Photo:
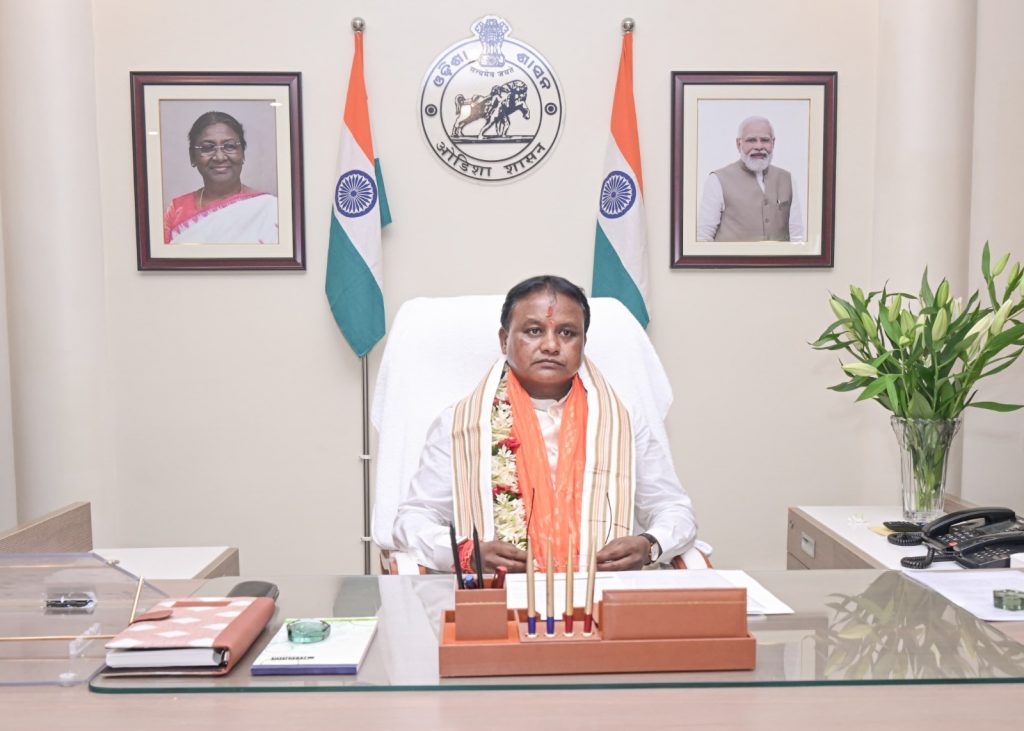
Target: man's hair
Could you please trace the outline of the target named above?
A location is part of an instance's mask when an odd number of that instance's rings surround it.
[[[584,322],[584,333],[589,329],[590,319],[590,308],[585,293],[580,287],[561,277],[553,275],[540,275],[525,280],[517,284],[509,290],[501,310],[501,326],[507,331],[509,327],[513,307],[521,300],[539,291],[544,291],[567,296],[579,304],[583,312]]]
[[[246,148],[246,144],[243,127],[234,117],[229,114],[218,111],[209,111],[200,116],[193,124],[188,134],[190,150],[197,145],[200,134],[209,126],[220,123],[224,124],[232,129],[238,137],[243,150]]]
[[[748,117],[741,122],[737,130],[737,139],[742,139],[744,135],[744,131],[748,125],[755,123],[763,123],[767,124],[771,131],[772,138],[774,139],[774,128],[770,120],[762,116],[755,116],[757,115]]]

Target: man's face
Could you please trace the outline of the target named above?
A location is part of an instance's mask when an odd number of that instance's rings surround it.
[[[573,377],[581,366],[585,342],[583,309],[576,301],[568,297],[541,290],[519,300],[512,308],[508,330],[499,329],[501,349],[511,369],[531,397],[539,399],[559,399],[568,392]]]
[[[751,122],[744,128],[742,136],[735,141],[743,164],[751,171],[758,172],[767,169],[772,159],[774,140],[773,132],[770,125],[765,122]]]

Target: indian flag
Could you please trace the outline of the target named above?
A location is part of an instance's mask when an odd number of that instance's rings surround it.
[[[601,186],[595,245],[592,295],[613,297],[620,300],[633,314],[644,328],[649,322],[647,299],[648,278],[646,229],[639,141],[633,92],[632,49],[632,32],[625,32],[623,40],[611,120],[611,134],[606,154],[603,182]]]
[[[391,220],[378,159],[374,157],[363,68],[363,32],[356,32],[354,54],[348,88],[339,152],[329,244],[325,290],[334,317],[345,338],[358,356],[364,357],[385,334],[383,295],[381,231]]]

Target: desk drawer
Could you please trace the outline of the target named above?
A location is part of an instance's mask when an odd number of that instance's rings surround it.
[[[821,569],[834,568],[834,557],[835,544],[834,540],[800,516],[790,511],[788,519],[787,553],[808,569]]]
[[[884,568],[884,564],[869,562],[865,557],[851,549],[847,544],[833,535],[822,530],[796,510],[790,509],[788,513],[787,557],[787,568],[836,569]],[[802,566],[792,566],[793,561]]]

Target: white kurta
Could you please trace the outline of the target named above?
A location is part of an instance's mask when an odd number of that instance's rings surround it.
[[[449,407],[431,424],[417,471],[413,476],[408,497],[399,506],[394,528],[395,545],[408,552],[422,565],[441,571],[452,570],[452,555],[448,525],[454,520],[452,491],[451,440],[453,407]],[[667,442],[656,437],[642,416],[634,411],[633,419],[636,477],[633,535],[646,531],[657,539],[662,549],[661,562],[667,563],[693,545],[697,531],[691,500],[683,489],[675,472]],[[536,403],[549,458],[557,461],[557,444],[562,411],[559,404]]]

